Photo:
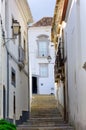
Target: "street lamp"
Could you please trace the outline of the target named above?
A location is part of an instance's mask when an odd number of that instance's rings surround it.
[[[20,31],[20,26],[18,21],[17,20],[13,20],[13,25],[11,27],[13,30],[13,35],[15,36],[19,35]]]
[[[5,37],[5,33],[3,29],[2,30],[2,35],[4,39],[4,40],[7,39],[9,41],[5,41],[5,43],[4,44],[8,42],[13,39],[16,39],[16,36],[20,34],[20,27],[21,27],[18,21],[17,20],[13,20],[12,26],[11,27],[13,32],[13,36],[15,36],[11,38],[7,38]]]

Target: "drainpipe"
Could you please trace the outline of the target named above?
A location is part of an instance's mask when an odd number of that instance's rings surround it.
[[[28,40],[29,42],[28,35],[28,31],[29,27],[28,26],[28,22],[27,25],[27,50],[28,62],[28,106],[29,118],[30,116],[30,108],[31,110],[30,105],[30,82],[29,69],[29,45]]]
[[[7,50],[7,118],[9,121],[9,54]]]

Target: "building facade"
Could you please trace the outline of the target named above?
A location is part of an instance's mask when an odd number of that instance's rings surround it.
[[[68,121],[73,124],[74,124],[76,130],[85,130],[86,128],[86,106],[85,98],[86,98],[86,76],[86,53],[85,49],[86,45],[85,43],[86,39],[85,33],[86,35],[85,23],[86,7],[85,9],[86,1],[78,0],[73,0],[71,1],[65,0],[62,8],[63,12],[62,11],[60,22],[60,26],[57,26],[58,30],[60,31],[57,31],[62,33],[59,33],[60,37],[63,38],[64,48],[64,62],[65,72],[64,70],[65,80],[66,94],[64,98],[68,99],[67,100],[66,111],[67,109],[68,115]],[[63,27],[63,23],[65,22],[65,27]],[[58,16],[58,11],[57,14]],[[55,22],[56,24],[56,21]]]
[[[32,81],[31,90],[34,95],[34,93],[39,94],[49,94],[53,93],[53,94],[55,93],[54,82],[54,58],[55,60],[54,48],[53,43],[49,40],[51,40],[51,30],[52,18],[50,17],[45,17],[43,18],[36,23],[29,27],[29,57],[31,72]],[[51,60],[50,63],[47,58],[51,58],[52,59],[48,59]]]
[[[28,100],[29,94],[28,74],[28,43],[27,37],[28,39],[28,23],[32,21],[32,17],[31,14],[30,9],[26,0],[16,1],[18,0],[4,0],[6,1],[1,0],[0,3],[1,1],[0,7],[1,5],[0,12],[0,23],[0,50],[1,48],[0,54],[1,52],[0,59],[0,68],[1,72],[0,79],[0,93],[2,93],[2,95],[0,98],[0,104],[4,104],[2,105],[0,105],[0,107],[3,107],[0,110],[0,118],[5,118],[14,122],[19,123],[28,118],[29,108],[29,98]],[[16,30],[16,26],[20,27],[19,28],[18,34],[15,35],[13,29],[14,31],[14,25]]]
[[[84,20],[85,20],[86,13],[86,9],[85,6],[86,2],[84,1],[78,0],[80,1],[76,0],[75,1],[69,2],[67,8],[65,19],[66,23],[66,26],[64,32],[65,38],[65,42],[67,46],[67,55],[68,73],[68,87],[69,107],[69,119],[74,123],[76,130],[81,130],[79,129],[85,130],[86,128],[86,119],[85,114],[86,116],[86,109],[85,111],[86,104],[84,98],[85,100],[86,95],[85,90],[86,92],[86,87],[85,89],[86,83],[86,76],[85,69],[86,71],[85,61],[86,57],[85,48],[86,47],[85,42],[86,39],[85,34],[86,33]]]
[[[57,0],[56,3],[55,7],[53,20],[52,25],[51,36],[51,40],[54,44],[55,48],[55,68],[54,72],[55,74],[55,78],[56,94],[56,98],[58,103],[58,107],[62,115],[66,121],[68,120],[67,113],[67,99],[66,94],[67,96],[67,91],[65,76],[65,67],[64,60],[65,62],[64,51],[64,43],[63,30],[64,24],[63,22],[61,26],[61,23],[63,10],[64,4],[64,0],[60,0],[60,1]]]

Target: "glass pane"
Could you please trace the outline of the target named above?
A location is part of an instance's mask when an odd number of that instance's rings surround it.
[[[48,75],[48,65],[46,64],[41,64],[40,67],[40,76],[47,77]]]
[[[39,56],[47,56],[48,54],[48,47],[47,42],[41,42],[43,41],[39,42]]]

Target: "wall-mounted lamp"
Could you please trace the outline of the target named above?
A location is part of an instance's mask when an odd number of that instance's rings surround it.
[[[3,29],[2,30],[2,34],[3,38],[9,40],[4,43],[4,44],[11,40],[16,38],[17,34],[18,36],[20,32],[20,25],[18,21],[17,20],[13,20],[13,23],[11,27],[13,31],[13,36],[15,37],[10,38],[6,38],[5,35],[5,33]]]
[[[50,63],[52,58],[51,58],[50,54],[47,58],[48,62]]]
[[[5,33],[3,29],[2,30],[2,34],[4,41],[4,44],[2,45],[4,45],[11,40],[16,39],[16,36],[20,34],[20,29],[21,27],[18,21],[17,20],[13,20],[12,26],[11,27],[13,31],[13,37],[12,38],[8,38],[7,36],[7,38],[5,37]],[[6,39],[6,42],[5,40]]]
[[[13,25],[11,26],[13,30],[13,35],[15,36],[19,35],[20,31],[20,26],[18,21],[17,20],[13,20]]]

